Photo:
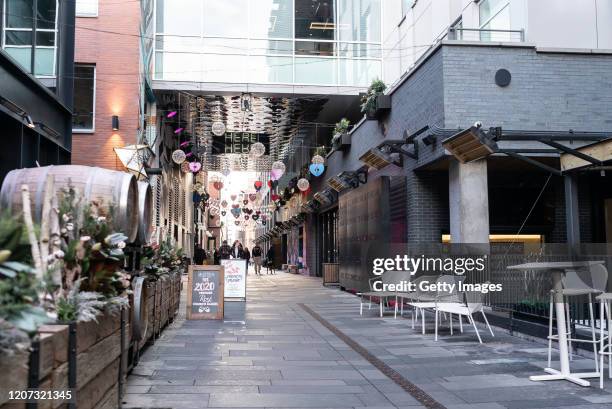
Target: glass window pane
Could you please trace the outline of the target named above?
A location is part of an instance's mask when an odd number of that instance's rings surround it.
[[[203,41],[203,47],[200,51],[205,53],[222,54],[247,54],[249,50],[248,47],[248,41],[245,39],[221,38],[204,38]]]
[[[249,50],[250,54],[254,55],[259,54],[272,54],[293,55],[293,41],[275,40],[249,40]]]
[[[293,0],[250,0],[250,17],[249,21],[250,31],[251,38],[293,38]]]
[[[157,0],[156,32],[161,33],[182,35],[189,36],[200,36],[202,31],[202,0]]]
[[[336,59],[332,58],[321,58],[295,57],[295,82],[301,84],[329,85],[333,85],[337,83],[336,64]]]
[[[334,1],[326,0],[295,0],[295,37],[302,39],[310,39],[335,40]]]
[[[267,83],[280,83],[287,84],[293,82],[293,62],[291,57],[277,57],[253,56],[249,58],[249,64],[248,73],[250,82]]]
[[[359,1],[347,0],[338,0],[338,17],[339,21],[338,28],[338,33],[340,41],[350,41],[381,42],[381,9],[380,0],[363,0]]]
[[[212,55],[208,54],[204,56],[203,62],[204,64],[203,81],[210,82],[246,82],[245,75],[245,70],[247,57],[240,55]]]
[[[162,79],[172,81],[201,81],[203,71],[201,62],[203,56],[199,54],[187,53],[172,53],[166,52],[164,53],[157,53],[156,60],[157,64],[155,77],[158,79]]]
[[[55,63],[54,65],[55,48],[43,48],[37,47],[35,51],[35,75],[46,76],[53,76],[55,73],[54,69]]]
[[[37,0],[37,28],[48,29],[55,29],[56,11],[56,0]]]
[[[510,8],[506,7],[493,18],[486,24],[480,28],[483,30],[510,30]],[[511,32],[481,31],[481,41],[494,41],[499,42],[508,41],[512,41]]]
[[[327,42],[319,42],[299,41],[295,41],[295,49],[296,55],[312,55],[331,56],[335,55],[335,43]]]
[[[343,57],[371,58],[382,58],[381,45],[379,44],[352,43],[340,43],[339,48],[339,55]]]
[[[94,126],[95,82],[95,67],[75,64],[74,93],[73,122],[73,130],[93,130]]]
[[[5,33],[5,43],[7,46],[12,45],[32,45],[32,31],[17,31],[7,30]]]
[[[39,46],[46,46],[53,47],[55,44],[55,33],[53,32],[37,31],[36,34],[36,45]]]
[[[491,17],[497,13],[505,6],[510,2],[507,0],[482,0],[479,5],[479,20],[481,26],[488,21]]]
[[[7,27],[10,28],[32,28],[33,24],[33,0],[7,0],[5,4]]]
[[[204,0],[204,32],[205,36],[236,37],[248,38],[248,0]]]
[[[340,59],[339,64],[340,79],[339,80],[340,85],[359,86],[367,86],[371,84],[372,80],[382,77],[382,71],[381,62],[377,60],[360,60]]]
[[[5,51],[21,65],[27,72],[31,73],[31,57],[32,51],[31,47],[22,47],[18,48],[6,46]]]

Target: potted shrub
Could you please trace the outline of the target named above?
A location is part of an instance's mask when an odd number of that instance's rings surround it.
[[[391,99],[390,95],[385,95],[386,86],[382,80],[375,79],[368,89],[366,94],[362,97],[361,112],[365,114],[368,120],[375,120],[380,119],[380,117],[391,109]]]
[[[332,139],[332,145],[333,149],[337,150],[341,150],[345,149],[350,146],[351,140],[348,130],[350,125],[349,119],[343,118],[335,125],[334,135]]]

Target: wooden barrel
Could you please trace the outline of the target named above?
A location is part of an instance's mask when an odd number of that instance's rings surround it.
[[[36,222],[40,222],[47,175],[53,175],[55,191],[72,186],[81,196],[85,203],[96,201],[109,212],[112,206],[113,222],[114,228],[127,236],[129,241],[133,242],[137,236],[139,220],[138,207],[138,189],[136,178],[128,173],[87,166],[73,165],[63,165],[20,169],[9,172],[4,181],[0,193],[0,207],[9,209],[14,214],[22,212],[21,187],[24,183],[29,186],[32,204],[33,217]]]
[[[152,192],[151,187],[148,182],[138,181],[138,200],[139,224],[137,238],[137,242],[141,244],[145,244],[149,242],[150,239],[152,218]]]

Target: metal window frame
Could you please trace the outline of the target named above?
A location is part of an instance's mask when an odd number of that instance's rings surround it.
[[[92,117],[92,129],[86,128],[76,128],[72,127],[72,133],[81,134],[92,134],[96,132],[96,100],[97,94],[96,96],[97,86],[97,68],[96,64],[88,63],[83,63],[75,62],[74,65],[75,66],[93,67],[93,98],[92,96],[93,101],[92,108],[93,106]]]

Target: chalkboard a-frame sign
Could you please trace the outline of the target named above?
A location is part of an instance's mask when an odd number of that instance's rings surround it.
[[[216,265],[190,265],[188,271],[187,313],[187,320],[223,319],[224,315],[224,267]]]

